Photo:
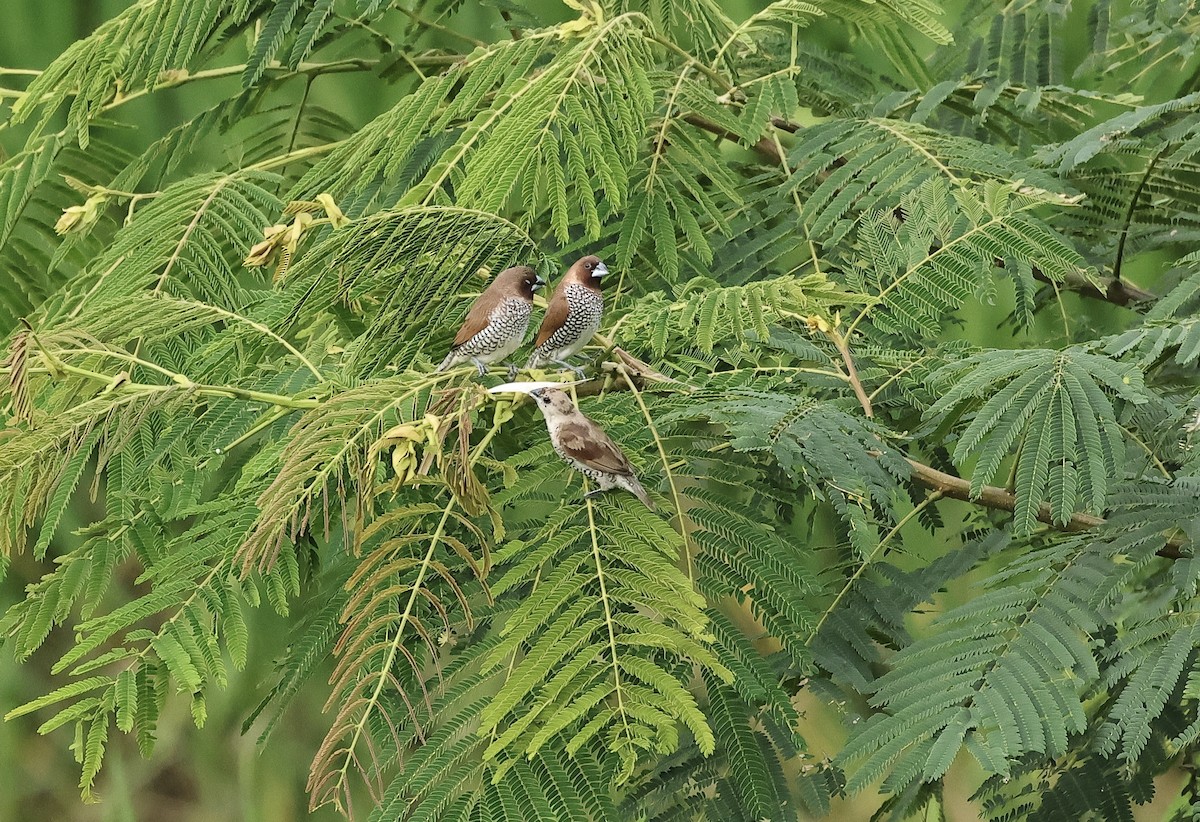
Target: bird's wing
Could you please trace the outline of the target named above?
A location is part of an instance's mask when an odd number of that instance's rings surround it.
[[[488,289],[479,296],[471,307],[453,342],[453,347],[457,347],[465,343],[487,327],[490,321],[490,315],[499,302],[499,295]]]
[[[559,444],[566,455],[586,466],[595,470],[614,474],[633,475],[632,465],[616,443],[597,425],[587,417],[583,422],[572,421],[563,424],[559,430]]]
[[[548,304],[546,312],[534,342],[535,349],[541,346],[558,330],[566,323],[569,313],[569,307],[565,291],[564,283],[560,283]]]

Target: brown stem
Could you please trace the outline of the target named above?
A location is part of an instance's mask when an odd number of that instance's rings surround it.
[[[984,486],[979,496],[973,498],[969,481],[934,468],[906,457],[912,471],[912,479],[916,482],[941,493],[945,496],[996,510],[1014,511],[1018,502],[1015,494],[997,486]],[[1049,503],[1041,503],[1037,515],[1038,520],[1066,532],[1086,531],[1106,524],[1105,518],[1081,512],[1074,513],[1066,523],[1054,523]],[[1181,549],[1186,542],[1180,537],[1170,537],[1163,548],[1157,551],[1157,555],[1171,559],[1178,559],[1182,557]]]
[[[1067,277],[1064,284],[1080,295],[1109,302],[1123,307],[1135,302],[1149,302],[1158,299],[1155,294],[1117,277],[1104,277],[1098,279],[1098,285],[1081,277]],[[1052,282],[1041,270],[1035,267],[1032,275],[1040,281],[1048,283]]]
[[[686,114],[681,118],[686,122],[694,126],[731,142],[740,142],[740,136],[696,114]],[[774,141],[768,138],[764,137],[750,147],[765,160],[774,165],[780,165],[783,160],[783,156],[778,150]]]
[[[871,401],[865,390],[858,373],[852,356],[849,350],[847,339],[841,335],[838,329],[834,327],[825,332],[837,349],[846,367],[848,379],[863,409],[865,416],[873,418],[873,409]]]
[[[911,472],[911,480],[944,496],[987,508],[1015,512],[1017,498],[1015,494],[1001,487],[984,485],[978,497],[971,494],[971,483],[967,480],[939,470],[906,456]],[[652,392],[666,390],[673,393],[679,390],[678,384],[673,385],[640,373],[635,369],[622,369],[629,384],[593,380],[574,386],[579,396],[595,395],[606,392],[630,390],[630,386],[636,385],[639,391]],[[1101,517],[1081,512],[1074,513],[1066,523],[1055,523],[1049,503],[1042,502],[1038,509],[1037,519],[1061,531],[1074,532],[1090,530],[1103,525],[1108,521]],[[1165,540],[1165,545],[1156,552],[1158,556],[1174,560],[1184,557],[1182,549],[1187,543],[1181,536],[1173,536]],[[871,404],[864,393],[860,393],[861,385],[851,357],[846,349],[847,367],[850,371],[850,383],[854,386],[867,416],[872,416]],[[841,352],[845,347],[845,340],[838,334],[834,341]]]
[[[1130,198],[1122,224],[1114,259],[1113,270],[1113,276],[1115,280],[1120,281],[1127,243],[1138,203],[1145,188],[1149,182],[1158,163],[1175,144],[1169,141],[1149,161]]]
[[[500,9],[499,12],[506,25],[509,25],[509,30],[512,40],[517,41],[522,38],[521,30],[512,24],[513,19],[511,14],[508,10]]]

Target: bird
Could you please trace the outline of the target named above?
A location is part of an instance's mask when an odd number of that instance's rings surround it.
[[[488,364],[502,360],[518,349],[524,341],[532,311],[533,294],[547,283],[529,266],[516,266],[502,271],[473,303],[445,358],[436,370],[440,372],[466,362],[474,363],[481,377],[486,373]]]
[[[561,458],[599,486],[584,496],[591,497],[614,488],[628,490],[652,511],[657,509],[634,474],[633,467],[623,451],[599,425],[580,411],[565,392],[557,388],[536,388],[529,391],[544,416],[552,445]]]
[[[557,363],[582,376],[582,369],[565,361],[582,350],[602,324],[603,299],[600,289],[601,278],[608,274],[608,269],[598,256],[590,255],[579,259],[568,270],[556,288],[547,306],[547,310],[534,342],[534,350],[526,365],[529,369],[537,368],[549,363]]]

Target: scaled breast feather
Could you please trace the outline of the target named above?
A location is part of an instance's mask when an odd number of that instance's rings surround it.
[[[547,310],[534,343],[535,348],[539,347],[548,340],[551,335],[566,323],[569,313],[569,307],[564,288],[560,287],[554,294],[548,305]]]
[[[465,343],[489,325],[491,313],[498,303],[498,298],[496,294],[485,291],[472,306],[467,315],[463,324],[453,342],[453,346],[457,347]]]

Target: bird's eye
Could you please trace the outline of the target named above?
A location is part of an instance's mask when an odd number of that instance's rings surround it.
[[[592,270],[594,266],[591,262],[589,262],[585,264],[585,268],[589,270]]]

